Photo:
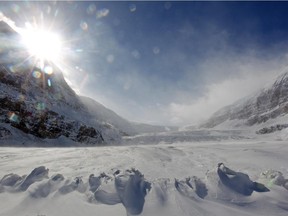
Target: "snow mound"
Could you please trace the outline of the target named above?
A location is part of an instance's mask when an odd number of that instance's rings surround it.
[[[171,206],[171,198],[177,200],[179,206],[184,205],[187,207],[185,203],[189,203],[193,205],[193,212],[200,216],[207,211],[203,207],[208,204],[218,205],[224,202],[225,205],[250,206],[257,202],[261,201],[261,197],[256,198],[252,196],[253,191],[262,192],[271,192],[264,184],[252,181],[247,174],[231,170],[222,163],[218,163],[217,171],[208,172],[205,179],[201,179],[195,176],[185,178],[184,180],[158,179],[148,181],[140,171],[133,168],[123,172],[118,170],[111,174],[101,173],[98,177],[91,173],[86,182],[82,177],[77,177],[73,180],[65,179],[63,175],[58,173],[48,178],[49,169],[42,166],[33,169],[31,173],[25,177],[11,173],[4,176],[0,182],[0,188],[2,193],[26,193],[30,198],[35,200],[42,199],[58,199],[73,193],[81,194],[87,198],[82,199],[89,203],[94,204],[113,205],[122,204],[126,211],[127,215],[139,215],[146,212],[149,206],[154,205],[159,209]],[[275,186],[284,186],[287,181],[279,171],[270,170],[261,173],[259,179],[266,180],[267,186],[272,188]],[[279,188],[272,189],[272,194],[268,201],[274,203],[277,207],[286,210],[287,212],[288,208],[285,201],[270,201]]]

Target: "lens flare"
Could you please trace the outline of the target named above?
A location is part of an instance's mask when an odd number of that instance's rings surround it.
[[[49,78],[47,81],[48,86],[51,87],[52,85],[51,80]]]
[[[28,30],[23,31],[22,35],[23,37],[23,42],[26,47],[31,55],[36,57],[37,58],[51,61],[56,60],[59,56],[61,51],[62,43],[58,35],[48,31],[30,29],[26,29]]]
[[[88,30],[88,24],[84,21],[83,20],[80,24],[81,29],[85,31]]]
[[[49,75],[53,74],[53,68],[50,66],[45,66],[44,68],[44,72]]]
[[[136,10],[136,5],[134,4],[130,4],[129,8],[130,12],[135,12]]]
[[[102,18],[108,16],[109,12],[110,12],[109,9],[104,8],[100,10],[96,13],[96,17],[98,18]]]
[[[13,122],[19,123],[20,120],[18,115],[13,112],[12,112],[8,114],[9,120]]]
[[[154,55],[155,54],[159,54],[160,52],[160,48],[158,47],[154,47],[153,50]]]
[[[32,72],[32,76],[37,79],[39,79],[41,76],[41,72],[40,72],[36,70]]]
[[[36,104],[36,109],[40,111],[45,109],[45,103],[40,102]]]
[[[86,11],[88,15],[92,15],[96,10],[96,8],[95,4],[90,4]]]
[[[114,55],[111,54],[106,57],[106,61],[109,63],[113,63],[114,61]]]

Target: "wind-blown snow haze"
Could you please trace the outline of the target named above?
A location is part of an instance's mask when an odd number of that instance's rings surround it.
[[[226,105],[257,90],[273,77],[279,74],[286,65],[287,57],[286,3],[228,2],[139,2],[135,3],[121,2],[72,2],[68,3],[64,2],[48,2],[37,4],[32,2],[22,3],[16,3],[2,2],[1,12],[18,26],[23,27],[28,23],[47,27],[60,33],[64,39],[64,47],[63,60],[61,64],[66,79],[76,92],[93,98],[129,120],[160,125],[177,125],[182,126],[198,123],[213,113],[213,109]]]
[[[288,72],[287,68],[288,2],[217,2],[185,1],[181,2],[67,1],[25,1],[21,2],[0,2],[0,216],[89,216],[93,215],[192,216],[263,216],[287,216],[288,208],[288,144]]]

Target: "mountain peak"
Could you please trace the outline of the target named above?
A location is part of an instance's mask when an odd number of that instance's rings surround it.
[[[17,33],[8,23],[2,20],[1,22],[0,20],[0,33],[9,34],[13,34]]]

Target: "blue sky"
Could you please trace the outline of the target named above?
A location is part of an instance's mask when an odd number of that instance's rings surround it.
[[[288,14],[288,2],[140,2],[136,1],[128,2],[73,2],[23,2],[19,3],[7,2],[1,2],[1,12],[7,17],[14,21],[17,26],[24,26],[24,22],[32,22],[41,23],[62,35],[65,42],[65,48],[63,54],[66,60],[64,70],[65,76],[73,88],[80,94],[90,96],[129,120],[154,124],[181,125],[193,125],[208,117],[219,108],[252,93],[263,86],[284,70],[287,62]]]

